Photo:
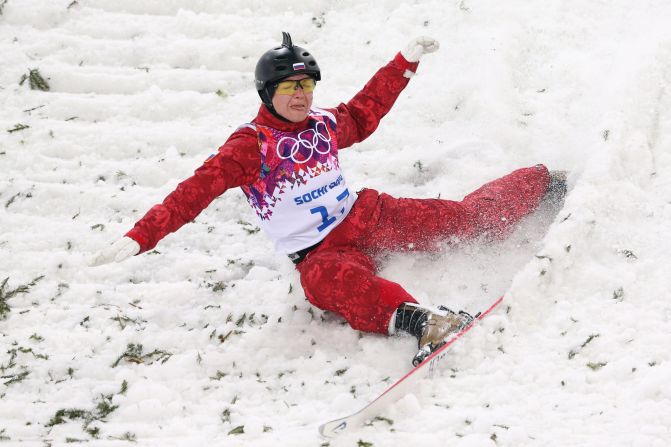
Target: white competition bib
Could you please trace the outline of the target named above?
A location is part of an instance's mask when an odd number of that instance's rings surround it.
[[[348,214],[356,199],[356,194],[349,190],[339,167],[335,117],[331,113],[314,108],[310,114],[308,128],[299,132],[285,132],[259,125],[252,126],[257,132],[262,161],[259,179],[254,184],[241,187],[260,220],[261,227],[274,242],[277,252],[288,254],[316,244],[326,237]]]

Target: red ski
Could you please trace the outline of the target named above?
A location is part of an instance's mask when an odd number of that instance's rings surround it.
[[[359,411],[348,416],[322,424],[319,428],[321,435],[328,438],[333,438],[343,433],[354,429],[362,425],[384,411],[386,407],[408,394],[422,379],[432,376],[442,360],[446,355],[449,347],[473,327],[478,322],[491,312],[496,306],[502,302],[503,297],[499,297],[488,309],[478,315],[466,326],[462,330],[455,334],[443,345],[417,366],[412,369],[404,376],[393,384],[378,397]]]

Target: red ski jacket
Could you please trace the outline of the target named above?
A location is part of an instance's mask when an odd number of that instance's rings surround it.
[[[194,175],[180,183],[175,190],[166,197],[163,202],[152,207],[126,235],[139,243],[141,247],[141,253],[151,249],[166,235],[177,230],[186,223],[191,221],[215,199],[230,188],[250,185],[257,181],[261,173],[261,157],[257,132],[250,127],[241,126],[228,139],[218,152],[195,171]],[[409,63],[399,52],[394,59],[376,73],[359,93],[346,104],[342,103],[335,109],[325,109],[337,118],[337,145],[342,149],[364,140],[376,130],[381,119],[387,114],[417,68],[418,63]],[[274,117],[263,104],[252,123],[284,131],[300,131],[306,128],[308,119],[298,123],[286,122]]]

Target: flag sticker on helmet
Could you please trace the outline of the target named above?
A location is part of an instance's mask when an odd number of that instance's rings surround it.
[[[294,63],[293,66],[293,70],[303,70],[307,67],[305,67],[305,63],[300,62],[298,63]]]

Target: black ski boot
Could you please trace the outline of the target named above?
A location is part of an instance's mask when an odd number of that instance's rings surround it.
[[[473,321],[474,317],[463,311],[456,313],[445,307],[441,306],[439,312],[433,311],[414,303],[404,303],[397,309],[395,327],[417,337],[419,350],[412,360],[412,365],[417,366],[435,351],[447,342],[450,336],[459,332]]]

